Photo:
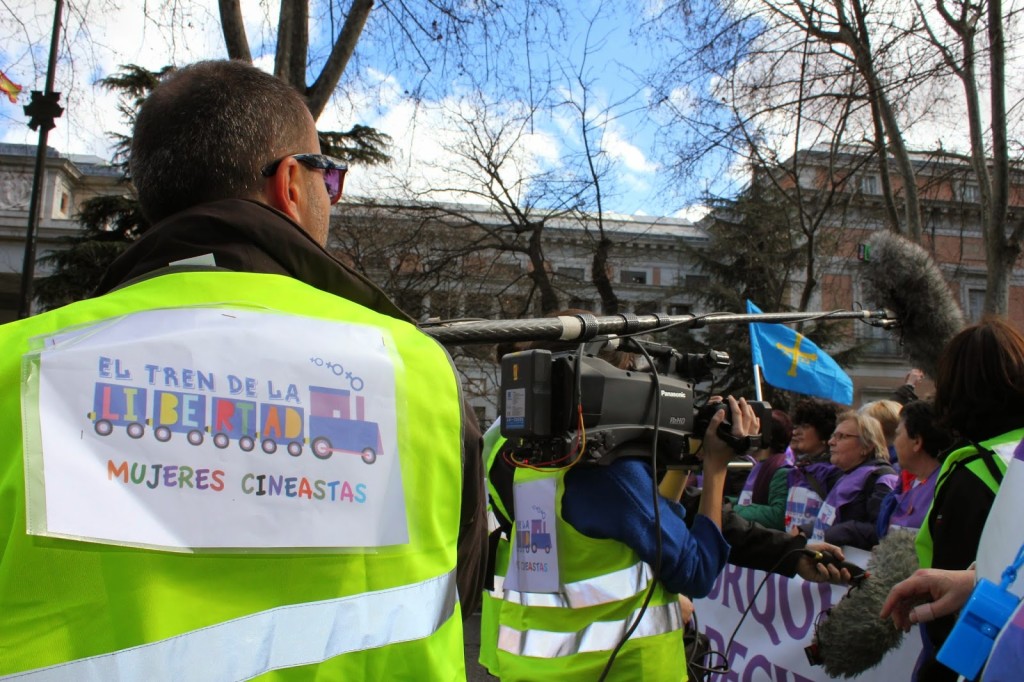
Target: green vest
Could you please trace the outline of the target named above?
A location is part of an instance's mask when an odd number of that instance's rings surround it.
[[[494,554],[494,590],[484,589],[481,599],[481,628],[479,662],[493,675],[498,675],[497,644],[502,593],[502,586],[510,555],[510,542],[504,532],[500,532]],[[506,440],[500,433],[500,420],[494,422],[483,435],[484,472],[489,475],[486,481],[489,503],[493,515],[495,509],[506,518],[510,517],[489,477],[491,467]],[[493,532],[498,532],[496,520]]]
[[[497,646],[498,676],[503,680],[577,680],[590,682],[599,678],[613,652],[639,612],[653,578],[651,569],[628,547],[616,541],[592,539],[576,531],[561,516],[561,502],[564,491],[564,472],[516,469],[515,484],[555,477],[556,532],[559,566],[559,593],[528,593],[509,589],[506,577],[500,610]],[[687,674],[682,636],[682,620],[677,596],[656,582],[651,600],[640,624],[620,650],[606,680],[684,680]]]
[[[952,452],[943,460],[936,483],[933,500],[938,499],[940,491],[955,465],[964,467],[983,482],[994,494],[998,493],[1000,482],[997,481],[989,467],[983,459],[975,456],[979,453],[973,445],[968,445]],[[1018,429],[978,443],[983,447],[993,450],[997,453],[992,459],[999,472],[1005,473],[1008,461],[1012,458],[1014,449],[1024,436],[1024,429]],[[916,537],[915,544],[920,568],[931,568],[933,560],[933,540],[929,525],[929,518],[932,512],[930,508]],[[961,462],[970,458],[974,458],[965,464]]]
[[[0,327],[0,431],[7,444],[0,470],[0,676],[29,670],[17,679],[110,679],[126,675],[138,679],[266,679],[270,680],[405,679],[460,680],[465,678],[462,630],[455,585],[456,545],[459,525],[462,431],[459,386],[449,358],[441,346],[410,324],[380,314],[287,277],[233,272],[186,272],[152,278],[103,296]],[[144,310],[204,306],[248,308],[349,323],[379,329],[393,357],[397,450],[406,512],[408,543],[372,549],[291,553],[167,552],[27,535],[25,483],[20,396],[22,360],[31,338]],[[270,456],[258,448],[248,456]]]

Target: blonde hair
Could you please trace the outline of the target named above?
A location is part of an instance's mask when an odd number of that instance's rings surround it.
[[[849,411],[840,415],[837,420],[837,425],[847,420],[852,420],[856,423],[859,439],[873,451],[868,459],[874,459],[889,463],[889,453],[882,426],[878,419],[861,411]]]
[[[858,412],[872,417],[878,421],[881,426],[886,443],[891,444],[895,437],[895,432],[899,422],[902,405],[894,400],[884,399],[870,402],[863,405]]]

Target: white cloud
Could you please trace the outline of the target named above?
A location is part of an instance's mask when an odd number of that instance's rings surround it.
[[[154,70],[170,63],[182,64],[201,59],[225,56],[215,0],[199,0],[193,3],[148,3],[148,18],[137,3],[116,3],[106,0],[82,3],[66,4],[57,66],[54,75],[54,90],[61,93],[60,101],[65,110],[50,133],[48,143],[64,152],[93,154],[109,158],[111,145],[108,131],[126,132],[117,109],[117,96],[96,84],[97,80],[116,72],[122,65],[135,64]],[[4,110],[0,116],[0,137],[3,141],[36,145],[39,134],[28,129],[21,107],[29,102],[30,90],[45,90],[47,62],[53,22],[53,4],[29,0],[11,0],[5,4],[13,10],[13,16],[0,17],[0,42],[7,75],[24,87],[17,106]],[[252,14],[259,11],[260,0],[243,0],[244,10]]]
[[[647,159],[643,152],[637,147],[626,140],[613,127],[607,126],[604,131],[601,140],[602,148],[611,158],[622,162],[628,170],[639,173],[655,173],[659,167]]]
[[[487,102],[481,107],[478,96],[463,93],[439,101],[399,99],[377,116],[365,116],[360,120],[393,137],[392,163],[382,167],[356,167],[351,174],[346,186],[352,196],[391,197],[418,197],[441,201],[482,203],[486,175],[472,162],[474,137],[465,125],[470,120],[496,137],[498,124],[524,112],[519,102]],[[504,182],[522,197],[529,191],[531,177],[541,169],[556,166],[559,160],[560,146],[555,137],[540,130],[514,129],[497,139],[497,154],[504,156],[501,171]]]

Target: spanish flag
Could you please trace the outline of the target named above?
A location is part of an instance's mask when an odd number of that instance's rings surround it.
[[[18,96],[22,89],[22,86],[16,84],[12,81],[0,70],[0,90],[7,95],[11,103],[17,103]]]

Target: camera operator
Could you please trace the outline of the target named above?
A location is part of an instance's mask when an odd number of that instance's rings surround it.
[[[509,586],[525,584],[527,576],[513,574],[529,569],[531,562],[518,561],[514,550],[501,594],[496,641],[482,636],[481,659],[490,661],[491,672],[506,680],[597,680],[618,648],[608,679],[678,680],[685,667],[681,615],[677,594],[698,598],[707,595],[726,562],[730,549],[721,532],[723,490],[727,465],[735,451],[715,433],[727,414],[721,409],[712,418],[698,456],[703,460],[705,493],[689,528],[684,509],[678,502],[654,495],[656,474],[650,468],[650,444],[635,444],[636,456],[622,456],[609,465],[543,470],[517,467],[499,454],[489,472],[493,483],[501,479],[511,480],[515,492],[501,492],[502,507],[524,517],[541,506],[545,494],[554,512],[557,559],[550,590],[527,591]],[[728,397],[732,436],[742,439],[759,431],[758,419],[746,400]],[[636,629],[622,642],[651,590],[651,598]],[[485,647],[496,647],[496,657],[482,653]]]

